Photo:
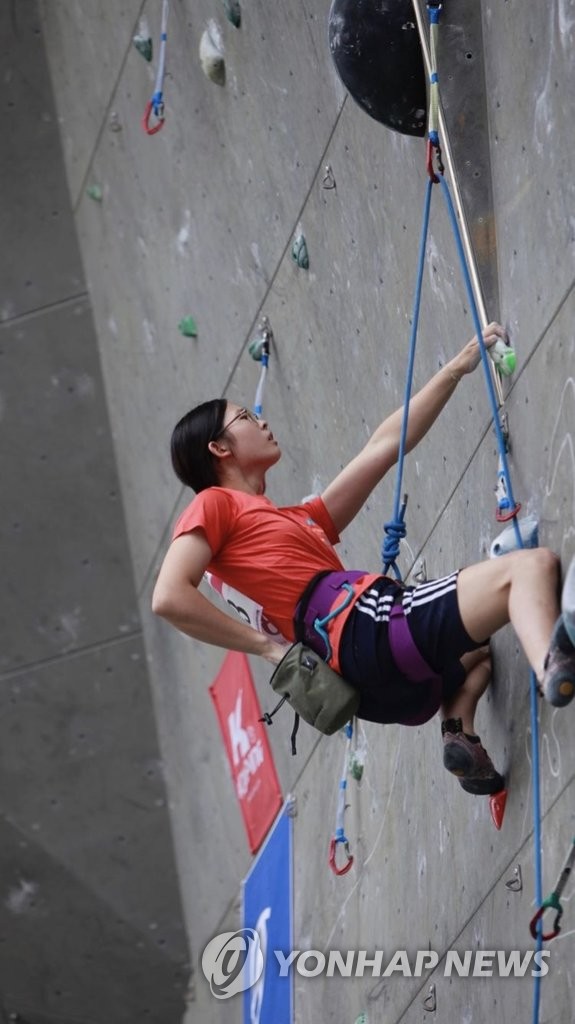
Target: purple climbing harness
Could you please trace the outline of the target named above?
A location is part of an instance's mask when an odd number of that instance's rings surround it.
[[[316,620],[322,621],[329,615],[338,592],[342,590],[344,584],[351,585],[359,578],[368,574],[364,571],[332,571],[328,570],[313,577],[305,589],[296,607],[294,621],[296,639],[311,647],[324,661],[328,653],[326,643],[315,627]]]
[[[428,664],[422,656],[414,642],[404,612],[401,596],[391,609],[388,631],[389,646],[395,663],[400,672],[411,682],[415,684],[424,683],[428,684],[429,690],[427,703],[419,713],[407,719],[402,719],[402,724],[413,726],[425,723],[438,709],[441,703],[442,691],[442,678]]]
[[[402,720],[402,724],[417,725],[426,722],[437,710],[441,704],[442,678],[428,664],[419,651],[412,637],[405,615],[400,592],[391,610],[388,631],[389,646],[395,665],[406,679],[415,684],[425,683],[428,687],[428,699],[423,709],[412,717]],[[364,571],[327,571],[314,577],[307,586],[296,608],[294,620],[296,637],[325,659],[328,652],[326,644],[317,630],[316,623],[325,621],[334,607],[336,595],[339,590],[345,595],[345,585],[351,585],[359,578],[368,574]],[[350,601],[344,601],[339,610],[348,605]]]

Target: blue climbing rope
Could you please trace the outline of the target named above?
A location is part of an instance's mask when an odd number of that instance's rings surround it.
[[[486,347],[458,221],[449,189],[444,174],[439,137],[439,83],[436,53],[438,24],[442,3],[438,0],[428,0],[427,6],[430,25],[430,101],[427,150],[427,167],[429,178],[426,192],[417,277],[408,367],[394,498],[394,517],[385,527],[385,536],[382,551],[385,573],[392,568],[397,578],[401,579],[396,563],[399,552],[399,542],[406,532],[404,519],[407,496],[400,507],[400,499],[415,348],[423,277],[424,257],[428,229],[432,185],[440,182],[453,232],[480,352],[498,445],[500,475],[503,479],[514,528],[517,546],[522,549],[524,545],[517,519],[519,508],[514,499],[507,458],[507,447],[499,417],[499,410]],[[530,671],[530,702],[534,838],[535,900],[538,907],[542,904],[542,864],[539,741],[539,727],[537,709],[537,684],[535,673]],[[540,975],[534,975],[534,985],[532,1024],[538,1024],[540,1005]],[[536,952],[542,949],[542,921],[536,921]],[[434,172],[432,165],[434,151],[438,162],[438,173]]]
[[[411,397],[415,355],[425,261],[426,245],[429,225],[430,209],[433,182],[429,179],[425,196],[423,223],[419,246],[418,265],[411,329],[402,421],[394,495],[393,519],[384,524],[385,535],[382,547],[382,559],[384,576],[392,569],[397,579],[402,580],[397,564],[400,548],[400,541],[406,534],[406,526],[404,520],[407,501],[407,495],[401,500],[403,470],[405,455],[409,409]]]
[[[486,347],[483,340],[481,326],[454,206],[446,180],[442,175],[438,175],[452,226],[476,333],[479,341],[482,361],[498,445],[500,462],[511,507],[516,507],[508,466],[505,441],[499,420],[498,410]],[[535,673],[531,671],[530,682],[531,744],[534,833],[535,902],[539,906],[542,900],[542,862],[539,745],[539,728],[537,708],[537,684]],[[533,1024],[538,1024],[540,1001],[540,975],[534,975]],[[525,547],[516,515],[512,518],[518,548]],[[541,922],[538,922],[536,945],[536,952],[542,949],[542,935]]]

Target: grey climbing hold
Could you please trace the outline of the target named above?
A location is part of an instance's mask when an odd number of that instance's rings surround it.
[[[224,9],[225,15],[229,22],[237,28],[240,28],[241,24],[241,8],[239,0],[222,0]]]
[[[133,38],[133,45],[144,58],[147,62],[151,62],[153,57],[153,43],[152,38],[137,34]]]
[[[122,125],[118,114],[116,111],[112,111],[109,118],[108,125],[110,131],[116,133],[122,131]]]
[[[523,888],[521,867],[519,863],[515,868],[512,877],[508,880],[505,883],[506,888],[514,892],[521,892]]]
[[[327,164],[324,170],[324,176],[322,180],[322,188],[326,190],[332,190],[336,188],[336,184],[334,175],[331,166]]]
[[[289,794],[286,798],[285,807],[285,812],[287,816],[293,818],[297,816],[297,797],[293,794]]]
[[[436,990],[435,985],[432,983],[429,988],[428,993],[424,999],[423,1002],[424,1009],[429,1012],[435,1012],[437,1007]]]
[[[415,563],[412,572],[412,576],[415,582],[419,584],[423,583],[427,581],[427,574],[426,561],[424,557],[419,557]]]
[[[207,77],[217,85],[224,86],[226,77],[223,47],[219,38],[217,38],[213,28],[208,28],[203,32],[200,42],[199,53],[201,66],[204,73]]]
[[[257,332],[248,347],[249,355],[256,361],[261,362],[262,356],[265,352],[269,353],[270,346],[273,341],[273,333],[269,320],[266,315],[262,316],[258,325]]]
[[[291,253],[293,261],[302,269],[309,270],[309,258],[306,240],[303,234],[299,233],[294,240]]]

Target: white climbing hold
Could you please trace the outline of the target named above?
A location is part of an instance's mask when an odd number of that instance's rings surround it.
[[[571,643],[575,646],[575,558],[574,556],[568,569],[563,586],[562,595],[562,612],[564,624]]]
[[[490,550],[490,557],[494,558],[516,550],[520,547],[517,538],[514,524],[510,523],[495,539],[492,544]],[[535,515],[530,515],[525,517],[521,520],[517,520],[523,548],[534,548],[538,546],[538,521]]]
[[[215,23],[210,23],[210,26],[203,32],[200,42],[199,53],[202,69],[207,77],[216,84],[223,86],[225,83],[225,67],[224,52],[220,34]]]

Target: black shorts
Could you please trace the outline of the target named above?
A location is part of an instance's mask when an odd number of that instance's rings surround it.
[[[412,637],[420,653],[430,667],[442,677],[442,700],[449,699],[462,684],[466,674],[459,660],[463,654],[487,644],[473,641],[463,626],[457,599],[457,571],[443,578],[408,587],[384,577],[375,581],[358,599],[344,629],[339,650],[339,658],[342,675],[359,690],[361,695],[358,717],[374,722],[411,724],[411,720],[421,715],[430,701],[425,683],[412,683],[397,669],[389,647],[388,630],[390,610],[398,594],[402,594],[402,603]],[[436,701],[425,720],[432,717],[440,705]]]

